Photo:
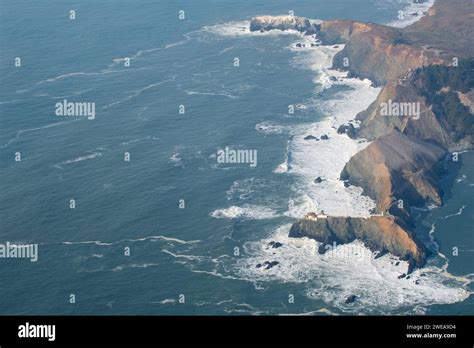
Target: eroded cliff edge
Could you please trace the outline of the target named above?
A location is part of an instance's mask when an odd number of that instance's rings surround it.
[[[382,25],[348,20],[339,20],[316,22],[299,17],[282,16],[277,18],[265,16],[252,19],[251,30],[297,30],[308,35],[315,35],[322,44],[345,44],[345,48],[334,57],[333,68],[348,71],[349,76],[369,79],[383,87],[376,101],[366,110],[356,116],[362,125],[350,136],[369,139],[371,144],[351,158],[340,175],[349,184],[363,187],[364,193],[375,199],[377,215],[366,218],[342,217],[327,217],[319,218],[311,214],[293,225],[290,232],[291,237],[311,237],[324,244],[347,243],[360,238],[370,249],[391,253],[410,262],[411,266],[422,267],[429,253],[414,233],[416,222],[411,215],[411,208],[429,205],[440,206],[443,202],[443,193],[440,187],[440,180],[443,174],[443,161],[449,153],[472,148],[474,141],[474,119],[472,112],[474,89],[474,47],[471,43],[474,39],[474,4],[469,0],[437,0],[425,17],[407,28],[394,28]],[[389,116],[381,112],[383,105],[417,105],[420,112],[399,112]]]

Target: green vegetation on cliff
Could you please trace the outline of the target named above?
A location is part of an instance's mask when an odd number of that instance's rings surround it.
[[[459,140],[466,135],[474,135],[474,117],[470,112],[469,108],[462,104],[457,92],[467,93],[474,88],[474,59],[469,59],[459,62],[459,67],[449,67],[441,65],[432,65],[419,69],[415,72],[415,76],[419,81],[417,88],[419,94],[424,96],[429,104],[433,105],[433,111],[447,122],[455,134],[455,140]]]

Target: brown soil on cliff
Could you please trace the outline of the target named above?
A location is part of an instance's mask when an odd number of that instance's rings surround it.
[[[346,47],[335,56],[334,66],[343,70],[348,69],[351,75],[363,78],[368,78],[381,85],[394,81],[412,69],[432,64],[452,64],[453,58],[464,59],[474,55],[474,46],[472,42],[474,35],[474,3],[468,0],[437,0],[430,10],[427,16],[407,28],[394,28],[377,24],[345,20],[328,21],[321,24],[318,36],[326,44],[345,43]],[[344,66],[344,58],[349,58],[349,67]]]
[[[323,219],[319,219],[315,221],[303,219],[293,225],[290,231],[290,237],[307,237],[312,238],[322,243],[319,252],[324,253],[328,245],[349,243],[357,239],[362,240],[369,249],[383,253],[388,252],[410,262],[414,266],[420,267],[424,265],[426,254],[426,248],[408,230],[402,227],[402,222],[398,221],[397,218],[389,216],[373,216],[369,218],[337,217],[330,217]]]

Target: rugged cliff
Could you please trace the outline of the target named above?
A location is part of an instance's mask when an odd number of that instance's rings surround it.
[[[368,147],[357,154],[351,159],[342,172],[341,178],[364,188],[365,192],[376,200],[378,211],[389,211],[390,201],[403,198],[406,215],[410,206],[442,205],[442,193],[438,187],[441,172],[440,161],[448,152],[472,148],[474,141],[474,119],[469,106],[471,102],[470,91],[474,90],[474,59],[468,59],[460,62],[457,67],[437,66],[430,66],[418,69],[397,83],[390,83],[384,88],[374,103],[364,112],[357,116],[363,123],[357,132],[359,136],[374,140]],[[381,105],[389,103],[418,103],[420,107],[419,115],[389,116],[381,116]]]
[[[474,3],[469,0],[438,0],[427,15],[413,25],[403,29],[348,20],[327,21],[317,24],[299,18],[284,26],[275,24],[267,18],[263,21],[252,20],[252,23],[263,22],[268,24],[255,26],[254,30],[267,30],[284,27],[315,35],[324,44],[345,44],[345,48],[334,57],[334,68],[348,71],[350,76],[370,79],[376,83],[384,86],[376,101],[366,110],[356,116],[362,125],[350,136],[371,139],[371,144],[351,158],[341,174],[341,179],[348,183],[362,187],[365,193],[375,200],[377,212],[385,215],[367,218],[335,217],[314,220],[305,218],[293,225],[290,234],[294,237],[311,237],[322,243],[346,243],[361,238],[372,250],[388,251],[409,261],[411,265],[422,266],[428,253],[413,232],[416,223],[411,216],[411,207],[442,204],[443,193],[440,188],[440,179],[442,174],[441,161],[449,152],[472,148],[474,143],[474,118],[472,114],[474,83],[474,47],[471,43],[474,39]],[[396,106],[396,112],[386,114],[392,106]]]
[[[410,265],[420,267],[424,265],[426,254],[426,249],[407,228],[402,227],[404,223],[397,218],[385,216],[373,216],[366,219],[362,218],[344,217],[329,217],[316,220],[317,221],[304,219],[294,224],[290,231],[290,237],[308,237],[316,239],[322,243],[319,249],[319,253],[324,253],[328,245],[349,243],[357,239],[363,240],[370,249],[381,253],[390,252],[395,255],[398,255],[402,259],[409,261]]]

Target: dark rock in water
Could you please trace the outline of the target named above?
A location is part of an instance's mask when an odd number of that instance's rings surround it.
[[[316,44],[312,43],[311,42],[311,47],[316,47]]]
[[[427,275],[425,273],[421,273],[420,276],[420,277],[424,277]]]
[[[263,265],[264,265],[266,270],[270,269],[279,264],[279,262],[278,261],[274,261],[268,262],[270,261],[265,261]]]
[[[413,13],[410,15],[414,16],[418,16],[418,13]]]
[[[318,140],[318,138],[312,135],[309,135],[305,137],[304,140]]]
[[[329,80],[330,78],[330,81],[337,81],[337,78],[334,76],[330,76]]]
[[[414,270],[416,267],[416,265],[413,259],[414,258],[410,258],[408,261],[408,267],[407,274],[411,274]]]
[[[389,253],[388,252],[386,249],[381,249],[383,250],[380,250],[374,258],[377,259]]]
[[[278,248],[282,246],[283,246],[283,244],[279,242],[271,241],[268,245],[272,247],[273,248]]]
[[[330,138],[326,135],[322,135],[324,136],[321,136],[321,140],[327,140]]]
[[[340,46],[336,45],[332,47],[335,49],[338,49],[339,47]]]
[[[410,279],[411,277],[412,276],[407,276],[406,279]]]
[[[337,130],[337,133],[340,134],[346,134],[351,138],[355,138],[356,134],[354,125],[350,123],[349,124],[345,124],[340,126]]]
[[[262,263],[261,265],[260,263],[256,265],[256,268],[261,268],[262,267]]]
[[[314,182],[315,183],[317,184],[322,182],[324,180],[320,177],[319,177],[315,179]]]
[[[395,266],[399,266],[400,262],[398,262],[400,261],[396,262]]]
[[[355,302],[357,298],[357,296],[355,295],[351,295],[347,297],[345,301],[346,304],[350,304]]]
[[[302,46],[302,44],[301,43],[297,43],[296,46],[296,47],[301,48]]]
[[[399,274],[398,279],[402,279],[406,277],[406,274],[404,273],[400,275]]]
[[[318,254],[322,255],[325,254],[328,249],[326,249],[326,245],[324,244],[320,244],[318,248]]]
[[[326,216],[328,217],[315,220],[305,218],[293,224],[289,233],[289,237],[296,238],[308,237],[316,240],[324,245],[332,244],[335,242],[338,244],[346,244],[358,239],[362,241],[372,252],[379,251],[387,251],[403,260],[408,261],[412,266],[423,267],[425,259],[425,254],[421,244],[416,244],[416,241],[410,238],[409,232],[404,229],[399,219],[390,216],[352,217],[338,217]],[[324,253],[324,247],[317,250]]]
[[[419,285],[417,284],[420,284],[420,282],[421,281],[417,280],[416,279],[415,284]]]
[[[351,186],[351,185],[348,181],[344,181],[344,185],[346,188]]]

